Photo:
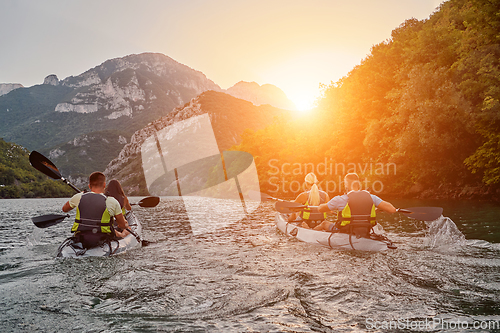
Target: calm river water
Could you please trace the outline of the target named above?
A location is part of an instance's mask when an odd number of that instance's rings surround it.
[[[263,203],[253,216],[214,233],[192,236],[182,201],[166,197],[155,209],[136,208],[136,214],[143,222],[145,239],[156,242],[120,256],[106,258],[54,259],[57,247],[70,233],[71,219],[47,229],[36,229],[29,217],[58,212],[66,199],[34,199],[0,200],[0,332],[345,332],[430,331],[489,332],[499,327],[500,315],[500,209],[498,205],[476,202],[445,202],[393,201],[399,207],[438,205],[445,208],[444,215],[450,218],[430,223],[409,220],[401,215],[380,215],[379,220],[389,238],[398,246],[397,250],[378,253],[333,250],[296,241],[281,234],[275,227],[273,203]]]

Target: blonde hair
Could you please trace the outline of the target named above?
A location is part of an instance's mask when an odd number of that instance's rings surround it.
[[[314,173],[310,173],[306,175],[305,180],[306,183],[311,186],[309,193],[308,201],[307,201],[309,206],[317,206],[320,204],[321,200],[318,185],[317,186],[318,180]]]
[[[357,173],[349,173],[345,176],[344,180],[346,187],[348,191],[353,190],[360,190],[361,188],[361,184],[359,180],[359,175],[358,177]],[[358,189],[354,189],[355,186]]]

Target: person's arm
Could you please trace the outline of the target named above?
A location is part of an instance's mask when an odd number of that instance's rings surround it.
[[[297,203],[304,204],[306,200],[307,202],[307,198],[305,198],[305,193],[303,192],[299,194],[294,201],[295,202]],[[289,216],[288,221],[291,222],[296,220],[298,213],[293,213]]]
[[[329,213],[332,211],[329,208],[327,203],[323,204],[320,204],[318,207],[318,211],[322,213]]]
[[[68,212],[74,208],[77,207],[80,201],[82,194],[83,193],[79,193],[77,194],[76,194],[72,197],[71,197],[69,201],[68,201],[63,205],[62,210],[64,212]]]
[[[73,209],[70,204],[68,200],[63,206],[62,209],[63,212],[68,212]]]
[[[377,208],[390,213],[394,213],[398,211],[397,210],[391,203],[384,201],[382,201],[377,207]]]
[[[124,217],[123,214],[119,214],[114,216],[116,221],[119,228],[124,229],[122,232],[120,232],[115,229],[115,233],[118,237],[122,237],[122,238],[129,234],[129,231],[125,230],[125,229],[129,228],[128,222],[127,221]]]
[[[302,192],[303,193],[300,193],[294,201],[294,202],[302,204],[304,204],[307,200],[306,196],[305,198],[306,193]]]
[[[131,211],[132,209],[132,208],[127,197],[125,196],[124,202],[124,206],[127,211]]]
[[[332,213],[338,210],[340,206],[341,207],[345,206],[347,202],[345,198],[342,197],[344,196],[335,196],[330,200],[325,203],[318,206],[318,208],[319,212],[324,213]]]

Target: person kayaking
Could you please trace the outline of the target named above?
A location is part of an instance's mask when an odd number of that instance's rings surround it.
[[[104,194],[106,196],[115,198],[119,202],[123,216],[126,216],[126,211],[131,211],[132,208],[127,197],[124,192],[122,187],[118,180],[111,180],[106,187]],[[112,218],[113,222],[113,227],[118,228],[114,218]],[[116,230],[120,232],[123,230]]]
[[[129,227],[119,202],[115,198],[110,196],[106,197],[104,193],[106,186],[106,179],[104,174],[100,172],[93,172],[89,177],[89,187],[91,191],[86,193],[81,192],[75,195],[68,201],[62,207],[63,212],[68,212],[76,207],[77,209],[76,218],[71,230],[76,238],[80,241],[85,248],[91,248],[115,237],[125,237],[129,233],[126,229]],[[116,230],[112,227],[112,216],[116,220],[118,227],[125,231],[122,232]]]
[[[294,202],[296,202],[308,206],[316,206],[329,201],[329,197],[327,193],[319,189],[318,184],[318,179],[314,173],[308,173],[305,178],[304,186],[307,190],[298,195]],[[292,213],[289,217],[288,222],[295,221],[298,215],[303,220],[301,227],[309,229],[318,226],[327,216],[323,213],[319,213],[316,208],[315,208],[302,211],[298,213]]]
[[[114,197],[119,202],[122,209],[122,212],[125,217],[126,210],[128,211],[132,210],[132,208],[127,197],[124,192],[123,188],[118,180],[111,180],[108,184],[104,192],[104,195]]]
[[[397,210],[392,204],[379,198],[378,196],[371,194],[367,191],[361,189],[361,184],[359,180],[359,176],[355,173],[348,173],[344,178],[344,183],[348,193],[343,195],[336,196],[326,203],[318,205],[318,211],[322,213],[330,213],[338,210],[338,219],[336,224],[325,220],[313,229],[331,232],[333,231],[349,233],[349,225],[355,215],[357,220],[370,222],[373,227],[376,223],[376,217],[375,208],[394,214]]]

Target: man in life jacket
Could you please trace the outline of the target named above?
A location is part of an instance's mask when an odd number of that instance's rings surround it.
[[[344,181],[348,193],[343,195],[336,196],[327,203],[319,205],[318,210],[322,212],[330,213],[338,210],[338,219],[336,223],[332,223],[326,220],[313,229],[317,230],[321,230],[330,232],[335,231],[349,233],[349,225],[352,221],[369,223],[373,226],[377,224],[375,208],[391,213],[395,213],[396,209],[391,203],[384,201],[377,196],[369,193],[368,191],[361,190],[361,185],[357,173],[350,173],[345,176]]]
[[[77,211],[74,224],[71,230],[86,249],[97,246],[104,241],[117,237],[124,237],[130,233],[126,230],[129,226],[123,214],[119,203],[114,197],[107,197],[103,194],[106,186],[106,179],[104,174],[100,172],[93,172],[89,178],[89,187],[91,191],[86,193],[81,192],[73,196],[62,208],[63,212],[67,212],[76,207]],[[116,220],[118,227],[124,230],[123,232],[113,229],[113,217]]]

